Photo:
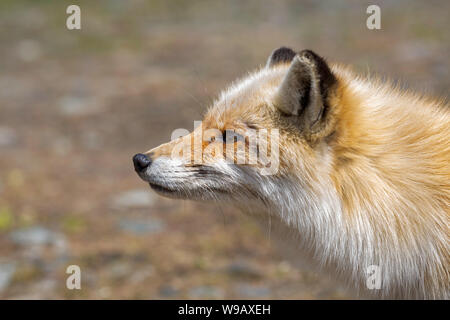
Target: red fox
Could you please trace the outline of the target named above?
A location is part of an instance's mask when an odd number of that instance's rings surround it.
[[[234,204],[251,214],[272,219],[296,235],[291,241],[300,256],[309,259],[313,266],[354,288],[363,296],[369,295],[376,298],[423,299],[450,299],[449,283],[450,141],[450,107],[447,102],[400,90],[380,79],[358,76],[348,67],[338,64],[331,64],[311,50],[296,51],[282,47],[272,52],[265,66],[227,88],[212,105],[199,126],[190,134],[133,157],[135,171],[158,193],[166,197],[207,201],[218,201]],[[277,138],[268,142],[260,136]]]

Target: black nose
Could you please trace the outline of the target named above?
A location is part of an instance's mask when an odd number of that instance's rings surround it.
[[[141,172],[148,167],[151,163],[151,161],[147,155],[141,154],[137,154],[133,157],[133,161],[135,169],[137,172]]]

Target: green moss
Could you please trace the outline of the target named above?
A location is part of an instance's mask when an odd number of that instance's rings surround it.
[[[73,233],[78,233],[83,232],[86,228],[86,222],[82,217],[78,216],[75,216],[71,215],[73,216],[68,216],[64,218],[63,223],[63,228],[66,232]]]
[[[13,226],[14,220],[13,215],[9,208],[7,207],[0,207],[0,232],[8,230]]]

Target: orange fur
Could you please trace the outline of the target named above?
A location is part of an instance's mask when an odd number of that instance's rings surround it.
[[[289,92],[280,92],[280,87],[291,67],[288,55],[236,83],[223,92],[206,114],[201,126],[188,136],[153,149],[147,153],[158,166],[158,170],[146,172],[143,178],[152,183],[165,184],[173,190],[163,195],[181,198],[216,199],[222,197],[253,205],[248,211],[266,211],[278,217],[283,224],[297,231],[301,239],[298,247],[307,247],[311,256],[315,256],[319,265],[330,271],[364,291],[365,269],[368,264],[380,264],[386,267],[385,290],[370,292],[376,296],[410,298],[449,298],[449,276],[450,156],[450,109],[447,103],[400,90],[378,79],[356,76],[349,68],[336,64],[331,65],[331,71],[338,81],[330,87],[326,101],[329,107],[319,128],[309,131],[300,116],[287,116],[279,104],[290,100]],[[205,152],[211,146],[231,148],[222,141],[203,141],[199,144],[192,143],[195,135],[202,137],[203,131],[214,128],[222,131],[231,128],[245,137],[251,129],[280,129],[279,170],[273,177],[260,177],[252,168],[260,167],[261,163],[231,167],[220,162],[212,155]],[[187,174],[192,172],[192,159],[181,165],[165,160],[179,144],[189,144],[191,159],[197,151],[203,156],[200,166],[213,170],[211,175],[220,174],[220,192],[214,193],[217,187],[204,176],[187,181],[184,177],[173,177],[173,166]],[[301,57],[297,63],[304,63],[305,70],[313,70],[316,65]],[[246,139],[246,159],[248,159],[248,143]],[[237,143],[233,143],[232,149],[237,150]]]

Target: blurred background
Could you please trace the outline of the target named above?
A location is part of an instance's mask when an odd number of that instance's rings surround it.
[[[220,1],[115,0],[93,1],[37,1],[1,0],[0,5],[0,298],[7,299],[110,299],[114,298],[135,299],[212,298],[337,299],[353,297],[316,273],[295,269],[280,253],[266,232],[261,231],[252,220],[230,208],[162,198],[156,195],[134,173],[131,157],[169,140],[174,128],[191,129],[219,91],[231,81],[264,64],[272,49],[285,45],[298,49],[310,48],[331,60],[351,64],[361,72],[376,72],[404,82],[412,89],[443,96],[449,94],[449,1]],[[67,290],[65,269],[70,265],[80,265],[82,290]],[[74,3],[81,7],[81,30],[66,29],[66,7]],[[381,6],[381,30],[368,30],[366,8],[370,3]]]

